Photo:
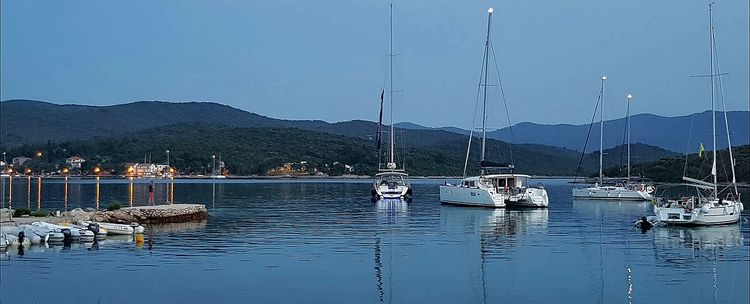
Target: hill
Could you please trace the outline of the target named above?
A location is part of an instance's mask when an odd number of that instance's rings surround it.
[[[317,120],[285,120],[271,118],[216,103],[206,102],[171,102],[145,101],[109,106],[59,105],[45,102],[25,100],[9,100],[0,102],[0,147],[6,148],[26,143],[43,143],[49,140],[59,141],[99,138],[129,133],[150,128],[183,123],[204,123],[247,128],[294,128],[372,140],[376,127],[376,122],[358,120],[334,123]],[[664,117],[648,114],[632,115],[632,143],[642,143],[677,152],[696,149],[700,142],[709,143],[710,133],[710,111],[681,117]],[[529,123],[519,123],[513,127],[516,143],[552,146],[569,150],[581,150],[590,125],[548,125]],[[728,112],[732,133],[733,145],[749,144],[750,138],[749,112]],[[430,128],[411,123],[397,123],[396,128],[405,132],[418,131],[420,136],[443,138],[449,133],[466,136],[469,131],[452,127]],[[605,121],[605,149],[613,148],[623,143],[624,119]],[[507,142],[513,142],[508,127],[487,133],[489,137]],[[598,146],[598,123],[592,127],[592,133],[587,152]],[[718,131],[723,134],[723,117],[717,120],[720,124]],[[719,140],[719,147],[726,147],[725,140]]]
[[[109,137],[38,144],[25,144],[8,150],[8,157],[33,155],[40,150],[44,156],[40,159],[34,159],[27,164],[37,172],[51,172],[63,165],[66,157],[78,155],[88,160],[87,167],[99,164],[102,168],[115,174],[122,174],[127,162],[140,162],[146,154],[150,153],[155,163],[166,163],[166,150],[170,150],[171,164],[185,174],[205,174],[209,172],[211,155],[220,154],[233,175],[265,175],[270,169],[279,167],[286,163],[306,163],[307,168],[331,175],[345,174],[344,165],[352,166],[353,174],[370,175],[375,172],[378,162],[373,140],[291,128],[244,128],[202,123],[191,123],[158,127]],[[439,131],[441,136],[422,136],[421,132],[437,132],[433,131],[409,130],[405,137],[412,138],[398,156],[399,161],[404,160],[411,175],[432,176],[438,175],[457,176],[462,175],[468,137],[449,132]],[[535,175],[574,175],[580,153],[566,149],[535,145],[512,145],[514,163],[519,172]],[[508,162],[511,158],[511,149],[507,143],[491,139],[487,141],[487,159]],[[467,174],[477,174],[479,155],[479,140],[475,139],[470,157]],[[592,172],[598,168],[598,153],[596,159],[586,156],[584,163],[585,172]],[[606,163],[619,163],[619,155],[617,151],[607,151]],[[651,154],[642,152],[649,157],[656,157]]]
[[[185,123],[204,123],[238,127],[267,128],[296,128],[348,136],[361,137],[374,134],[375,123],[362,121],[351,121],[332,124],[317,120],[299,120],[295,121],[276,119],[248,112],[220,104],[208,102],[184,102],[180,103],[153,101],[145,101],[109,106],[61,105],[38,101],[24,100],[10,100],[0,102],[0,141],[3,147],[11,147],[26,143],[43,143],[50,140],[55,141],[101,138],[157,127]]]
[[[712,164],[712,157],[710,152],[699,158],[697,154],[691,154],[687,156],[687,166],[685,156],[677,156],[638,164],[633,167],[633,172],[660,182],[681,183],[683,174],[690,177],[695,178],[702,179],[710,175]],[[735,166],[737,181],[746,183],[750,182],[750,145],[733,147],[734,157],[736,161],[736,166]],[[725,149],[719,151],[717,158],[717,175],[719,182],[727,182],[731,181],[731,169],[729,159],[729,151]],[[617,168],[610,168],[606,172],[610,174],[614,174],[620,170]]]

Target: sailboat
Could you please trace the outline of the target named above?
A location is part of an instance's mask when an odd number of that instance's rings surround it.
[[[489,60],[491,43],[490,39],[491,19],[493,11],[491,7],[488,11],[488,18],[483,67],[483,76],[479,83],[483,90],[482,127],[482,144],[480,162],[481,172],[479,176],[466,177],[466,172],[473,135],[473,126],[469,139],[464,169],[464,177],[458,185],[447,184],[439,186],[441,203],[468,206],[493,207],[504,207],[508,205],[535,207],[546,207],[549,202],[546,190],[542,186],[534,187],[528,186],[529,175],[514,173],[514,164],[493,162],[485,159],[487,108],[487,96]],[[487,174],[492,170],[496,174]]]
[[[726,130],[729,155],[732,178],[731,184],[720,190],[717,177],[717,165],[715,87],[721,87],[721,81],[716,50],[713,17],[713,4],[709,3],[710,67],[709,76],[711,85],[712,128],[713,146],[712,169],[710,175],[702,180],[685,176],[683,178],[687,185],[696,189],[696,196],[684,197],[678,200],[668,200],[664,202],[661,198],[654,206],[654,212],[658,221],[668,224],[683,225],[712,225],[729,224],[738,222],[744,207],[741,201],[736,182],[735,169],[735,161],[733,155],[725,102],[722,93],[721,97],[724,108],[723,113]],[[712,181],[706,181],[709,177]]]
[[[578,188],[572,188],[573,198],[583,199],[622,200],[635,200],[640,201],[653,199],[652,193],[656,190],[652,185],[648,185],[643,179],[631,179],[630,172],[630,104],[633,97],[630,93],[627,96],[627,117],[626,121],[627,141],[627,178],[624,180],[605,181],[603,173],[603,113],[604,91],[604,83],[607,77],[602,75],[599,95],[600,125],[599,169],[599,175],[598,180],[592,187]]]
[[[393,93],[395,92],[393,88],[393,59],[394,55],[393,48],[393,5],[391,2],[390,9],[390,14],[389,63],[390,78],[389,85],[390,117],[390,128],[388,160],[384,169],[381,163],[378,164],[378,173],[376,173],[371,192],[372,199],[402,199],[411,200],[412,189],[408,179],[409,176],[404,167],[398,168],[395,159],[395,136],[393,120],[393,112],[394,104]],[[378,126],[378,155],[380,155],[380,143],[382,120],[382,111],[384,92],[381,92],[381,99],[380,120]]]

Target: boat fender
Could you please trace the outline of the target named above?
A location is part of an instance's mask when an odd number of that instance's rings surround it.
[[[739,208],[740,212],[744,211],[744,206],[740,201],[739,206]]]
[[[24,231],[20,231],[18,234],[18,242],[19,244],[23,244],[24,238],[25,238],[25,234]]]
[[[703,205],[701,208],[701,212],[704,213],[704,214],[709,213],[710,209],[711,208],[707,205]]]
[[[138,226],[134,228],[134,233],[137,234],[143,234],[145,230],[146,229],[142,226]]]

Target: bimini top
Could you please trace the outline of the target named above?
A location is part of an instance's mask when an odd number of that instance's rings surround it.
[[[392,171],[388,170],[390,171],[386,171],[378,173],[375,175],[376,177],[383,176],[401,176],[405,177],[409,175],[408,174],[402,171]]]

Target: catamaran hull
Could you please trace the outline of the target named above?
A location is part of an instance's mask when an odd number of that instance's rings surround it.
[[[611,200],[633,200],[637,201],[652,200],[653,196],[645,191],[627,190],[607,190],[592,188],[582,188],[580,189],[573,189],[573,197],[579,199]]]
[[[701,226],[732,224],[738,222],[743,208],[742,203],[736,203],[731,205],[696,208],[691,210],[681,207],[664,207],[654,206],[654,212],[658,221],[670,225]]]
[[[502,194],[492,194],[488,191],[484,189],[466,187],[443,185],[439,187],[440,191],[440,203],[464,206],[491,207],[497,208],[506,206],[506,197]]]
[[[507,206],[530,207],[535,207],[542,208],[547,207],[549,203],[549,199],[547,193],[545,189],[532,188],[528,188],[523,194],[519,194],[510,196],[506,202]]]

